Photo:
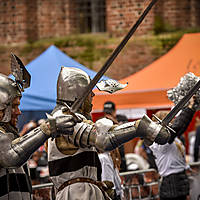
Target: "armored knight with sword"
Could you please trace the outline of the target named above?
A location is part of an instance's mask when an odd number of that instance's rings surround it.
[[[88,96],[77,111],[75,115],[83,121],[74,125],[74,131],[72,135],[64,135],[57,137],[54,140],[48,139],[48,158],[49,172],[57,193],[56,198],[58,200],[70,199],[71,200],[79,199],[84,200],[96,200],[110,199],[107,194],[107,191],[111,188],[100,181],[101,175],[101,165],[97,154],[97,150],[103,151],[110,151],[116,148],[122,144],[136,137],[140,137],[144,139],[146,144],[152,144],[154,141],[163,144],[167,142],[170,136],[170,134],[167,129],[159,124],[153,122],[145,115],[143,119],[114,127],[104,134],[97,131],[106,125],[102,124],[99,126],[90,120],[90,113],[92,109],[92,99],[95,94],[91,91]],[[70,114],[68,107],[73,107],[74,100],[78,99],[90,82],[90,77],[83,71],[76,68],[66,67],[62,67],[57,82],[57,105],[52,113],[53,117],[54,118],[62,114]],[[111,87],[114,91],[116,88]]]
[[[50,176],[56,191],[56,200],[73,200],[77,199],[84,200],[98,200],[111,199],[113,198],[112,185],[104,183],[100,181],[101,175],[101,167],[96,150],[103,152],[112,150],[124,143],[136,137],[143,138],[146,145],[164,145],[169,142],[173,141],[178,134],[185,130],[194,114],[197,103],[193,102],[188,107],[184,108],[182,112],[173,125],[168,126],[169,123],[183,107],[200,87],[200,82],[197,83],[163,120],[158,123],[150,120],[146,115],[140,120],[112,127],[108,130],[105,123],[97,124],[93,123],[90,119],[90,113],[92,109],[92,99],[95,94],[91,91],[76,112],[72,113],[73,105],[80,101],[86,90],[94,79],[91,81],[89,76],[83,71],[79,69],[70,67],[62,67],[57,82],[57,104],[52,113],[52,119],[62,114],[71,114],[82,120],[74,126],[74,132],[70,135],[60,135],[53,140],[49,139],[48,142],[48,160]],[[105,84],[97,84],[97,87],[102,90],[113,92],[124,86],[111,81],[105,81]],[[98,131],[103,129],[108,131],[104,133]]]
[[[186,163],[185,154],[185,149],[184,145],[180,139],[182,135],[186,130],[192,120],[195,113],[199,108],[200,98],[200,90],[196,90],[199,87],[199,82],[200,78],[195,76],[194,74],[190,72],[183,76],[178,84],[175,88],[168,90],[167,94],[169,99],[171,100],[177,105],[192,91],[191,88],[194,88],[196,91],[195,96],[190,99],[185,105],[182,109],[181,113],[175,118],[173,122],[170,126],[175,132],[171,136],[167,144],[162,145],[153,143],[150,147],[155,157],[155,161],[158,169],[158,172],[162,178],[160,186],[160,199],[163,200],[180,200],[178,199],[186,200],[190,190],[190,183],[186,171],[190,166]],[[166,117],[163,121],[164,115],[167,115],[166,111],[160,111],[156,113],[156,116],[163,120],[162,122],[168,121]],[[198,86],[196,89],[195,86]]]
[[[92,109],[92,99],[94,95],[92,91],[93,87],[95,86],[133,34],[139,25],[157,0],[152,0],[152,1],[132,28],[112,54],[91,82],[89,75],[83,71],[79,69],[71,67],[62,67],[57,82],[57,104],[49,118],[51,124],[57,116],[64,114],[70,114],[83,121],[74,126],[74,132],[70,135],[63,135],[56,137],[54,140],[48,139],[48,163],[50,176],[56,191],[56,200],[73,200],[77,199],[84,200],[107,200],[113,198],[112,185],[107,184],[100,182],[101,174],[101,165],[97,154],[97,150],[103,151],[110,151],[116,148],[122,144],[136,137],[143,138],[146,144],[151,145],[154,141],[160,144],[165,144],[169,139],[171,134],[166,127],[160,124],[152,122],[146,115],[140,120],[111,128],[108,133],[102,134],[98,132],[99,128],[97,125],[90,120],[90,113]],[[119,85],[109,81],[104,84],[98,85],[101,90],[109,91],[111,93],[118,89]]]
[[[57,104],[52,113],[51,119],[53,119],[62,114],[70,114],[82,120],[82,122],[75,125],[73,135],[63,135],[56,137],[54,140],[48,139],[48,163],[50,176],[56,191],[56,200],[73,200],[77,199],[84,200],[107,200],[113,198],[112,185],[106,184],[100,181],[101,175],[101,167],[99,159],[98,160],[97,150],[103,151],[110,151],[116,148],[122,144],[136,137],[139,137],[144,139],[145,144],[150,145],[154,142],[160,144],[164,144],[168,142],[171,137],[171,133],[176,132],[168,126],[169,122],[173,119],[176,114],[192,96],[200,86],[200,83],[174,108],[164,120],[158,123],[154,122],[145,115],[143,119],[121,125],[111,127],[106,133],[100,133],[99,131],[105,124],[100,125],[93,123],[90,119],[90,113],[92,109],[92,99],[95,94],[91,91],[96,84],[101,89],[111,93],[118,89],[118,85],[108,81],[104,84],[97,84],[100,79],[126,44],[146,15],[155,3],[158,0],[152,0],[139,19],[112,54],[91,82],[89,75],[83,71],[79,69],[71,67],[62,67],[57,82]]]
[[[54,127],[48,121],[48,120],[35,129],[20,138],[18,134],[18,130],[16,127],[17,123],[17,119],[21,112],[19,108],[20,103],[20,99],[22,96],[22,91],[30,85],[30,75],[26,70],[23,64],[19,58],[13,54],[11,54],[11,70],[15,80],[12,79],[7,76],[0,74],[0,200],[27,200],[31,199],[31,187],[29,179],[27,175],[22,167],[32,154],[49,138],[54,137],[54,133],[58,131],[60,132],[56,134],[69,134],[73,131],[73,127],[77,121],[73,116],[69,115],[57,115],[54,121]]]

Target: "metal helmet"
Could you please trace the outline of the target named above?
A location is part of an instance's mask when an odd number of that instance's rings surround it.
[[[21,92],[15,81],[14,81],[7,76],[0,74],[0,110],[4,110],[4,115],[2,120],[0,120],[2,122],[9,122],[11,119],[12,101],[17,97],[21,97]]]
[[[25,67],[20,59],[15,55],[11,53],[11,70],[13,77],[14,75],[15,80],[13,80],[7,76],[2,74],[0,74],[0,108],[1,112],[3,109],[4,116],[3,114],[3,119],[0,120],[2,122],[8,122],[11,120],[12,104],[13,100],[17,97],[22,97],[21,92],[24,91],[24,88],[28,88],[30,85],[31,76],[25,68]]]
[[[86,88],[90,82],[90,78],[87,73],[77,68],[69,67],[62,67],[58,77],[57,86],[57,100],[59,101],[70,102],[74,102],[77,98],[77,97],[81,95],[84,90],[84,88]]]

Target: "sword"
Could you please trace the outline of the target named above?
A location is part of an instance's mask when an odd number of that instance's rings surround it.
[[[94,87],[105,73],[113,62],[117,56],[123,48],[142,22],[145,17],[151,9],[153,6],[158,0],[152,0],[148,6],[146,8],[142,14],[121,42],[113,52],[109,58],[107,60],[100,70],[93,79],[90,83],[86,88],[84,92],[80,97],[76,99],[69,111],[70,111],[72,115],[73,113],[77,112],[77,111],[88,96]]]
[[[175,131],[168,126],[171,121],[176,115],[184,106],[197,91],[200,87],[200,79],[188,92],[174,107],[166,116],[163,120],[160,120],[157,116],[153,115],[159,122],[161,125],[167,128],[171,131],[175,133]]]

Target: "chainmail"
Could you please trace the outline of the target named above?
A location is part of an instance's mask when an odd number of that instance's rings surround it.
[[[194,74],[190,72],[181,77],[180,81],[177,86],[172,89],[168,90],[167,93],[169,99],[176,104],[186,95],[189,91],[200,79],[200,78],[194,75]],[[199,106],[200,98],[200,90],[198,90],[195,95],[195,104],[194,106],[196,110],[200,110],[200,104]],[[188,106],[188,102],[187,104],[184,106]]]

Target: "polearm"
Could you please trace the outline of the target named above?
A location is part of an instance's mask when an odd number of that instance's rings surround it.
[[[85,100],[89,94],[98,82],[108,69],[113,62],[117,56],[121,51],[131,37],[137,29],[153,6],[158,0],[152,0],[150,3],[139,18],[127,34],[118,46],[107,60],[100,70],[93,79],[90,83],[86,88],[82,96],[81,96],[77,99],[75,101],[70,109],[71,112],[73,113],[77,112],[77,111]]]

